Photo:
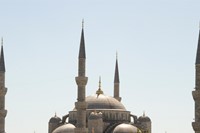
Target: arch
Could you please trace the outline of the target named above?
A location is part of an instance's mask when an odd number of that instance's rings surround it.
[[[130,114],[130,122],[132,117],[133,119],[133,123],[136,123],[137,121],[137,116],[135,115]]]
[[[69,114],[66,115],[62,117],[62,122],[60,123],[64,124],[66,121],[66,120],[69,116]]]

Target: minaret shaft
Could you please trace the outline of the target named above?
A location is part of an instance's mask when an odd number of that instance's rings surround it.
[[[196,69],[195,78],[196,76],[195,84],[195,88],[196,90],[200,90],[200,64],[196,64]]]
[[[85,65],[86,59],[84,58],[79,58],[79,63],[78,67],[79,65],[78,72],[78,76],[83,77],[85,77],[85,71],[86,63]]]
[[[119,83],[114,83],[114,99],[115,97],[118,101],[119,95]]]

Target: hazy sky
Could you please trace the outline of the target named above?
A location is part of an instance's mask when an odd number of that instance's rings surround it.
[[[102,80],[102,88],[105,94],[109,95],[113,95],[113,86],[115,59],[115,54],[118,50],[121,87],[120,94],[122,98],[122,102],[131,113],[140,116],[145,111],[152,121],[152,127],[153,133],[188,133],[193,133],[191,123],[194,117],[194,103],[191,93],[194,87],[194,65],[199,31],[200,9],[200,0],[100,0],[0,0],[0,36],[4,36],[4,48],[6,67],[6,85],[8,88],[8,92],[6,96],[6,108],[8,112],[6,119],[6,133],[34,133],[47,133],[49,119],[57,112],[57,115],[61,117],[73,109],[76,98],[77,87],[75,81],[75,76],[77,76],[77,63],[81,29],[81,22],[84,17],[85,23],[85,37],[87,60],[87,75],[89,79],[87,86],[87,95],[94,94],[98,87],[98,79],[101,74]]]

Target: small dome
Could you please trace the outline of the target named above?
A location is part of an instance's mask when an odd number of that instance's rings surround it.
[[[74,133],[75,126],[69,123],[64,125],[63,125],[55,129],[52,133]]]
[[[110,109],[123,110],[125,111],[126,110],[123,104],[114,98],[110,96],[107,96],[103,94],[97,94],[93,95],[86,97],[87,107],[87,109]]]
[[[50,121],[49,119],[49,123],[59,123],[61,120],[62,119],[58,117],[57,118],[56,113],[54,117],[51,117]]]
[[[136,127],[132,125],[123,123],[124,124],[121,124],[115,127],[115,128],[113,132],[114,133],[141,133],[141,131]]]
[[[146,116],[144,112],[142,117],[141,115],[138,119],[139,122],[151,122],[151,119],[147,116]]]

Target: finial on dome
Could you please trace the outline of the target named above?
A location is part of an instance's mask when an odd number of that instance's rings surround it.
[[[101,89],[101,76],[99,76],[99,89]]]
[[[103,94],[103,91],[101,89],[101,75],[99,78],[99,87],[97,91],[96,92],[97,95],[100,96],[98,95]]]
[[[143,117],[147,116],[145,115],[145,111],[143,111]]]
[[[55,116],[53,117],[57,117],[57,113],[55,111]]]

